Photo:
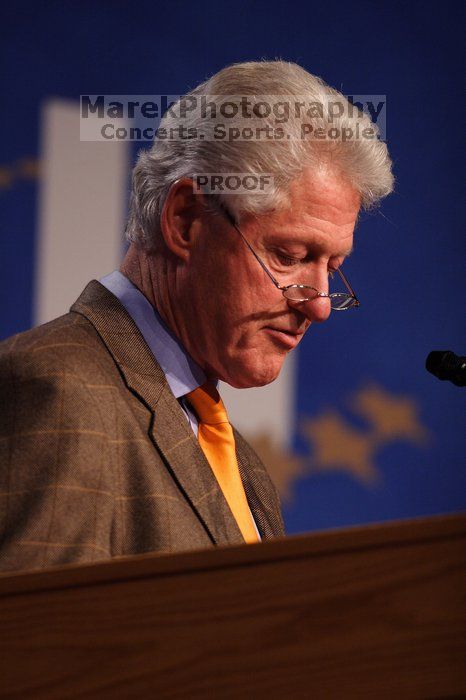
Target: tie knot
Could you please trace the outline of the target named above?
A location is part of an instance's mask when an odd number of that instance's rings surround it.
[[[186,398],[197,414],[201,422],[213,425],[221,423],[228,423],[228,415],[222,400],[215,386],[210,382],[206,382],[192,392],[186,394]]]

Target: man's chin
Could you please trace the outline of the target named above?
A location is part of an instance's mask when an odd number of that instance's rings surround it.
[[[280,362],[271,363],[266,366],[251,368],[250,366],[240,367],[226,371],[224,376],[220,377],[221,380],[235,388],[241,389],[252,388],[257,388],[268,385],[277,378],[281,370],[283,364],[283,360]]]

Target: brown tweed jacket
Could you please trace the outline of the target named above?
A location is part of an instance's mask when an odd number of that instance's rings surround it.
[[[169,552],[240,543],[244,540],[220,489],[179,404],[171,392],[162,371],[130,316],[112,293],[93,280],[65,316],[0,343],[0,570],[27,569],[155,551]],[[263,540],[284,534],[277,493],[261,461],[237,431],[237,456],[248,501]]]

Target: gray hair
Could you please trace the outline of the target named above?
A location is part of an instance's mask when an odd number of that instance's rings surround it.
[[[226,100],[239,104],[242,95],[254,106],[266,99],[282,103],[285,96],[295,101],[304,96],[307,104],[322,105],[322,110],[293,112],[281,126],[285,137],[278,139],[229,140],[214,138],[215,119],[207,118],[199,109],[185,110],[184,127],[194,129],[197,138],[155,139],[151,149],[140,152],[133,174],[129,218],[126,233],[128,240],[139,243],[148,249],[155,249],[160,239],[160,218],[165,200],[171,186],[177,179],[203,173],[265,173],[273,175],[273,185],[267,193],[217,194],[218,202],[227,208],[238,221],[247,213],[259,215],[286,206],[290,184],[307,168],[318,170],[325,166],[335,168],[360,194],[362,205],[366,209],[374,206],[393,190],[394,180],[386,144],[380,140],[378,128],[367,115],[353,107],[343,95],[296,64],[277,60],[271,61],[238,63],[225,68],[189,93],[166,112],[159,126],[169,134],[171,129],[178,129],[183,108],[204,98],[217,105]],[[276,113],[260,117],[254,112],[254,119],[228,119],[235,126],[270,125],[277,127]],[[318,131],[326,133],[332,128],[340,134],[340,138],[317,138]],[[329,114],[326,108],[332,102],[342,106],[342,115]],[[372,129],[373,138],[361,138],[362,129]],[[353,136],[341,138],[350,132]]]

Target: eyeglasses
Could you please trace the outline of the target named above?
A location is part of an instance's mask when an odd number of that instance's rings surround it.
[[[273,275],[251,245],[239,228],[230,212],[222,206],[221,211],[230,223],[240,235],[244,242],[273,283],[282,293],[286,299],[296,302],[303,302],[310,301],[320,298],[329,298],[332,310],[341,311],[345,311],[349,309],[359,307],[360,303],[348,281],[342,271],[338,268],[337,270],[328,272],[333,280],[335,272],[337,272],[349,293],[335,292],[328,294],[319,291],[315,288],[309,285],[295,284],[284,286],[280,285]]]

